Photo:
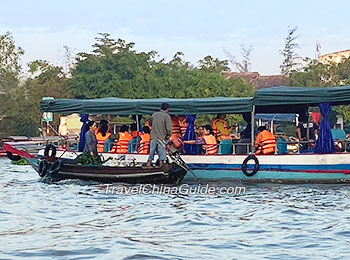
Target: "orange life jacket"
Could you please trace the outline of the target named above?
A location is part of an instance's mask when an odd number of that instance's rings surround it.
[[[215,136],[213,135],[206,135],[202,137],[205,139],[206,144],[201,146],[204,151],[206,151],[206,154],[211,155],[217,154],[218,150],[217,142]]]
[[[138,148],[138,153],[141,154],[149,154],[150,142],[150,134],[146,133],[148,134],[143,134],[140,136],[141,138],[140,144]]]
[[[104,137],[100,131],[96,136],[97,142],[97,150],[99,153],[103,153],[104,151],[104,147],[105,141],[111,136],[111,132],[110,134],[108,131]]]
[[[134,138],[141,135],[140,134],[138,131],[137,131],[131,131],[131,136]]]
[[[172,133],[170,137],[170,140],[172,140],[176,138],[181,138],[181,131],[178,117],[174,116],[171,116],[172,126]]]
[[[274,153],[276,148],[276,144],[275,137],[272,133],[266,130],[264,130],[257,135],[256,140],[260,142],[258,143],[262,143],[262,147],[261,145],[259,145],[257,151],[254,153],[257,154],[267,154]]]
[[[179,118],[178,120],[180,128],[181,134],[182,139],[185,135],[187,128],[188,124],[186,118],[187,117],[181,117],[181,119]]]
[[[213,120],[212,118],[211,124],[213,132],[217,139],[217,140],[221,141],[222,140],[231,139],[231,137],[230,135],[222,134],[217,128],[216,123],[218,122],[222,122],[224,126],[224,129],[227,130],[227,124],[225,120],[219,119],[218,118],[214,118]]]
[[[123,154],[128,153],[128,145],[130,140],[133,139],[132,135],[128,132],[120,132],[118,133],[119,137],[118,140],[115,141],[112,149],[111,152],[115,153],[119,153]]]

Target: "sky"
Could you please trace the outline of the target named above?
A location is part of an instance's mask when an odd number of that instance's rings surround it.
[[[91,52],[98,33],[109,33],[114,40],[120,38],[128,42],[134,42],[136,51],[157,51],[160,58],[164,58],[168,62],[178,50],[184,53],[184,59],[196,66],[198,61],[208,55],[222,60],[227,59],[224,49],[236,57],[237,62],[241,60],[241,45],[253,47],[251,58],[251,71],[256,71],[263,75],[279,74],[283,56],[278,52],[283,49],[288,29],[297,26],[297,42],[300,46],[296,53],[303,57],[315,58],[316,43],[320,42],[322,54],[350,49],[350,22],[349,18],[350,1],[342,0],[327,1],[323,0],[284,1],[280,0],[247,0],[243,1],[229,0],[138,0],[131,1],[107,0],[62,0],[58,1],[36,0],[29,1],[21,0],[1,0],[0,35],[11,32],[16,45],[24,49],[25,53],[22,59],[22,64],[39,59],[48,61],[53,64],[64,66],[64,46],[68,46],[74,54],[81,52]]]

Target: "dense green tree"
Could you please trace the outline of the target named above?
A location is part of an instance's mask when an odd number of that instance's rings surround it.
[[[97,43],[93,45],[94,49],[92,54],[84,53],[79,53],[76,65],[72,72],[72,77],[68,83],[75,97],[80,97],[92,98],[113,96],[127,98],[148,98],[165,97],[182,98],[201,97],[224,96],[248,96],[252,95],[252,87],[240,79],[225,80],[222,72],[228,71],[227,61],[221,61],[208,56],[199,61],[199,67],[193,67],[187,62],[183,60],[183,53],[178,52],[174,55],[173,59],[166,63],[164,60],[156,61],[156,57],[157,53],[153,51],[147,53],[143,52],[136,52],[134,49],[134,43],[127,43],[123,40],[119,39],[118,41],[111,39],[109,34],[101,34],[102,37],[96,38]]]
[[[8,113],[11,106],[11,99],[19,84],[19,79],[21,70],[20,61],[20,57],[25,53],[21,48],[16,46],[13,38],[10,32],[8,32],[3,35],[0,35],[0,104],[1,102],[0,111],[0,117],[4,117]]]

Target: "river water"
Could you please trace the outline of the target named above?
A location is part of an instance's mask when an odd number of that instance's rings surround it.
[[[246,187],[246,192],[242,195],[222,194],[216,193],[212,195],[198,193],[194,194],[141,194],[131,195],[106,193],[105,185],[74,180],[51,183],[42,183],[32,167],[11,165],[9,160],[0,158],[0,259],[265,259],[350,259],[350,187],[346,185],[293,185],[263,184],[249,185],[238,183],[211,183],[211,187],[235,186]],[[193,188],[199,185],[194,183],[189,186]]]

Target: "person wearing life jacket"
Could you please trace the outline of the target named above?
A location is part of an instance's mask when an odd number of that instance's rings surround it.
[[[267,130],[265,126],[262,126],[258,127],[258,133],[256,137],[254,145],[255,145],[256,149],[255,155],[256,154],[261,154],[265,155],[274,154],[276,150],[276,141],[275,137],[271,132]]]
[[[187,121],[186,116],[182,115],[179,115],[178,118],[179,125],[181,133],[181,137],[183,138],[185,136],[188,124]]]
[[[140,144],[138,148],[138,153],[141,154],[149,154],[150,142],[150,130],[148,126],[144,126],[142,130],[142,134],[140,135],[141,141],[140,139]]]
[[[189,144],[193,144],[202,145],[202,149],[206,155],[216,155],[218,151],[218,147],[217,143],[216,138],[213,133],[212,128],[210,125],[206,125],[205,127],[204,125],[204,135],[195,140],[183,141],[185,143]]]
[[[111,135],[112,134],[108,132],[108,124],[100,124],[99,130],[97,134],[96,133],[97,143],[97,149],[98,153],[103,153],[104,151],[105,142]]]
[[[218,141],[230,139],[232,139],[231,136],[231,132],[233,129],[233,127],[228,128],[225,120],[226,114],[218,114],[216,118],[212,119],[211,124],[211,126],[213,130],[213,132],[216,137]]]
[[[120,130],[118,134],[118,138],[114,141],[114,145],[111,151],[113,153],[125,154],[128,153],[128,146],[129,142],[132,138],[132,136],[128,131],[128,126],[126,125],[122,125]]]
[[[99,123],[98,127],[95,133],[97,135],[100,131],[100,130],[103,125],[107,125],[107,131],[109,131],[109,127],[108,123],[109,124],[108,120],[104,119],[101,119]]]
[[[181,138],[181,130],[178,117],[174,115],[171,116],[172,126],[172,133],[170,137],[170,140],[172,140],[176,138]]]

